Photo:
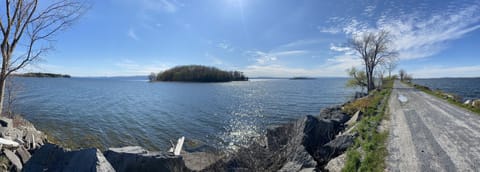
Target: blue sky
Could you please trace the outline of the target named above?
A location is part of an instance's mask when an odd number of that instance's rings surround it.
[[[398,68],[405,69],[416,77],[480,77],[480,1],[400,0],[396,1],[306,0],[201,0],[102,0],[91,2],[92,7],[69,29],[57,35],[54,50],[44,55],[42,60],[24,70],[34,72],[49,72],[70,74],[74,76],[114,76],[143,75],[164,70],[177,65],[198,64],[213,66],[228,70],[241,70],[251,77],[260,76],[276,76],[280,77],[301,76],[346,76],[345,70],[350,67],[362,65],[360,59],[348,49],[343,46],[353,34],[382,29],[388,30],[394,37],[393,45],[400,53]]]

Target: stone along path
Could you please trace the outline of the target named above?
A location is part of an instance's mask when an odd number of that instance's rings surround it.
[[[390,119],[390,134],[388,144],[387,171],[480,171],[480,116],[457,107],[437,98],[396,81],[389,101]]]

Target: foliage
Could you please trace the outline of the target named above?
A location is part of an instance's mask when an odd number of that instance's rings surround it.
[[[369,96],[366,97],[358,99],[355,101],[349,103],[344,106],[343,111],[348,114],[353,114],[357,112],[358,111],[362,111],[362,112],[366,111],[369,106],[370,106],[371,102],[371,97]]]
[[[366,75],[364,71],[360,71],[358,70],[354,67],[351,68],[346,70],[348,74],[351,78],[351,79],[347,81],[347,87],[360,87],[362,90],[363,93],[364,88],[367,87],[367,79]]]
[[[372,91],[369,96],[364,98],[365,100],[359,99],[362,103],[351,102],[354,104],[361,104],[363,107],[362,111],[365,117],[357,124],[356,130],[359,136],[356,138],[354,146],[347,151],[347,161],[342,171],[350,172],[351,171],[384,171],[385,167],[385,158],[388,154],[386,144],[388,136],[388,132],[379,132],[377,129],[385,115],[386,107],[388,103],[387,101],[393,87],[393,80],[386,80],[383,89],[379,91]]]
[[[178,66],[160,73],[155,76],[155,81],[172,81],[195,82],[219,82],[240,81],[247,81],[248,79],[242,72],[236,71],[223,71],[217,68],[197,65],[189,65],[185,66]],[[150,77],[153,78],[152,74]]]

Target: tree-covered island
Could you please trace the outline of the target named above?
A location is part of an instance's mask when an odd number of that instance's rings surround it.
[[[71,76],[69,75],[60,74],[48,73],[24,73],[22,74],[12,74],[13,76],[26,77],[38,77],[55,78],[71,78]]]
[[[158,81],[168,81],[191,82],[220,82],[241,81],[248,81],[248,77],[244,76],[243,72],[235,71],[224,71],[219,69],[215,67],[211,67],[198,65],[187,65],[185,66],[178,66],[159,73],[158,74],[152,73],[149,75],[149,79],[151,82]]]

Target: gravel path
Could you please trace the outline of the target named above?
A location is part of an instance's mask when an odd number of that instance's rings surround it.
[[[396,80],[394,86],[389,102],[389,108],[391,116],[390,127],[390,135],[388,143],[387,171],[476,171],[480,172],[480,116],[457,107],[437,98],[416,90]],[[399,97],[408,99],[400,101]]]

